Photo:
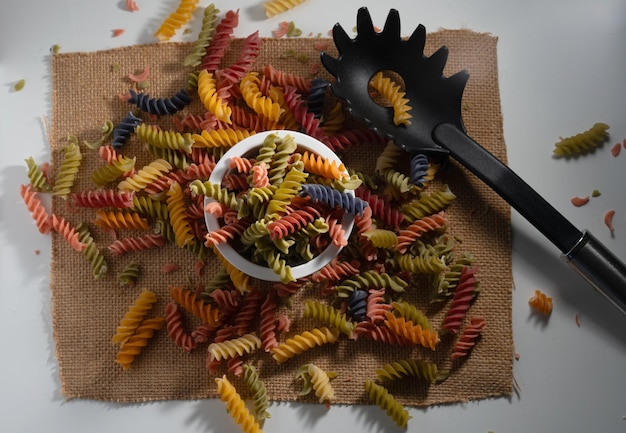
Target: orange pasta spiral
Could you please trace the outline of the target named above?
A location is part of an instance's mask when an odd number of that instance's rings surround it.
[[[415,344],[419,344],[434,351],[436,345],[440,340],[437,332],[432,330],[424,329],[419,325],[414,325],[411,321],[407,321],[401,317],[396,317],[392,312],[385,312],[385,325],[394,332]]]
[[[335,161],[330,161],[318,155],[305,151],[302,157],[302,161],[304,164],[305,169],[312,173],[317,174],[332,179],[339,179],[343,177],[345,168],[344,164],[337,165]]]
[[[130,230],[135,229],[146,230],[148,227],[148,223],[146,219],[141,217],[138,213],[134,212],[97,210],[96,213],[95,224],[106,229],[123,229]]]
[[[552,298],[548,296],[544,293],[539,290],[535,290],[534,294],[528,301],[530,306],[536,310],[544,314],[549,315],[553,308],[553,303]]]
[[[174,287],[170,287],[170,292],[171,298],[192,314],[211,326],[217,326],[219,322],[218,321],[219,311],[208,304],[197,298],[196,294],[193,291],[186,289],[182,286],[178,286]]]
[[[143,348],[147,346],[149,340],[153,337],[154,333],[162,328],[165,322],[164,317],[158,317],[156,318],[146,319],[137,329],[135,333],[127,340],[117,353],[115,362],[121,365],[124,370],[128,370],[135,359],[141,352]]]
[[[74,250],[81,252],[88,246],[79,240],[80,233],[73,227],[62,217],[52,214],[51,220],[52,224],[52,228],[62,236],[69,244]]]
[[[45,234],[49,233],[52,229],[52,222],[49,214],[39,199],[37,191],[34,190],[31,184],[20,185],[20,193],[27,207],[31,214],[40,233]]]
[[[398,237],[398,243],[396,247],[396,250],[404,254],[413,243],[425,233],[444,228],[447,222],[443,211],[439,212],[439,213],[416,220],[405,229],[400,230]]]

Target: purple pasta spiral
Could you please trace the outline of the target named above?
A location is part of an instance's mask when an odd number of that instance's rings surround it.
[[[131,135],[135,130],[137,126],[143,122],[143,120],[135,115],[130,111],[127,116],[125,116],[115,128],[112,135],[113,135],[112,142],[111,144],[114,149],[118,150],[127,142]]]
[[[311,81],[311,87],[307,99],[307,110],[312,113],[313,113],[315,118],[319,119],[321,117],[326,93],[329,84],[328,80],[320,78],[313,78]]]
[[[358,322],[365,320],[367,309],[367,301],[368,293],[363,290],[354,290],[350,295],[348,301],[347,315],[351,317],[354,320]]]
[[[416,154],[411,158],[410,165],[410,179],[411,183],[412,183],[420,188],[424,188],[424,184],[425,180],[429,167],[429,161],[427,156],[423,154]]]
[[[182,109],[191,103],[191,98],[187,91],[183,89],[170,98],[151,98],[147,93],[138,93],[131,89],[129,89],[130,98],[128,100],[129,103],[134,104],[144,112],[156,115],[163,115],[174,114]]]
[[[304,184],[300,193],[300,195],[304,197],[309,196],[313,202],[319,202],[324,203],[331,207],[340,207],[353,214],[358,214],[362,216],[364,208],[368,206],[367,202],[357,197],[355,197],[344,192],[336,190],[329,186],[316,184]]]

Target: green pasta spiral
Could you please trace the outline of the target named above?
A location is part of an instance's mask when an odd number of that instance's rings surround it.
[[[260,378],[256,369],[252,364],[243,364],[243,377],[244,381],[252,393],[252,397],[255,411],[255,417],[259,422],[263,420],[271,417],[270,413],[268,412],[269,404],[268,396],[266,387],[264,383]]]
[[[357,324],[347,319],[346,315],[330,305],[324,305],[318,301],[310,300],[306,300],[304,307],[304,316],[306,317],[313,318],[329,326],[337,328],[344,334],[351,338],[352,332]]]
[[[438,378],[438,370],[436,364],[430,361],[414,359],[405,359],[385,364],[384,366],[376,371],[379,380],[384,381],[388,381],[399,380],[409,376],[428,381],[429,382],[435,382]]]
[[[367,380],[365,384],[365,389],[370,400],[376,403],[381,409],[386,411],[387,415],[391,417],[394,422],[399,426],[403,428],[407,426],[408,421],[411,417],[406,409],[397,401],[393,395],[388,392],[386,388],[371,381],[372,380]]]

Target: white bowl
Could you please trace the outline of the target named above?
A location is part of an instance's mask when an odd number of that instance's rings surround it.
[[[302,151],[307,150],[331,161],[335,161],[338,167],[342,162],[336,154],[321,142],[308,135],[293,131],[285,130],[276,130],[258,133],[244,139],[229,149],[218,161],[209,179],[210,183],[221,184],[224,177],[229,171],[231,157],[243,156],[254,150],[260,148],[267,136],[273,134],[282,138],[288,135],[293,137]],[[258,279],[268,281],[280,281],[280,276],[270,268],[252,262],[243,257],[228,243],[221,243],[215,246],[228,262],[246,274]],[[331,261],[343,248],[335,245],[331,242],[329,246],[311,260],[303,264],[291,267],[291,273],[295,279],[306,277],[319,270]],[[354,224],[354,215],[346,211],[342,220],[342,227],[345,233],[344,238],[348,239]],[[205,220],[209,232],[217,230],[221,227],[217,218],[209,213],[205,212]],[[205,197],[205,205],[216,200],[210,197]],[[354,196],[354,192],[349,189],[344,192]]]

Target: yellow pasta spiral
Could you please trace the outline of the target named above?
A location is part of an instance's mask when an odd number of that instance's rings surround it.
[[[409,112],[411,109],[408,99],[404,98],[405,92],[400,91],[400,85],[399,85],[389,78],[384,76],[382,71],[374,75],[369,84],[383,96],[390,101],[394,111],[393,121],[395,125],[408,125],[411,123],[409,119],[413,116]]]
[[[259,348],[260,348],[262,343],[259,337],[254,333],[249,333],[240,337],[220,342],[211,343],[208,348],[211,358],[217,361],[232,358],[236,356],[241,356],[247,353],[250,353]]]
[[[192,14],[195,10],[199,1],[200,0],[182,0],[176,10],[172,13],[164,20],[159,28],[153,35],[161,41],[168,41],[176,32],[179,29],[192,18]]]
[[[171,170],[172,170],[172,165],[167,161],[163,159],[157,159],[145,166],[132,176],[122,181],[118,185],[118,189],[122,191],[138,191],[142,190],[152,182]]]
[[[204,148],[225,147],[232,147],[243,139],[253,135],[255,131],[242,130],[238,129],[227,129],[202,130],[200,134],[193,134],[192,138],[194,141],[194,147]]]
[[[246,433],[262,433],[259,425],[256,421],[254,416],[250,412],[246,406],[244,401],[237,392],[233,384],[227,379],[226,374],[221,378],[216,378],[217,391],[220,396],[220,399],[226,403],[228,413],[231,415],[235,422],[241,426],[242,430]]]
[[[324,344],[336,342],[339,336],[339,330],[334,328],[330,329],[326,327],[316,328],[309,331],[304,331],[304,332],[286,340],[285,342],[281,343],[276,347],[272,349],[273,357],[277,362],[281,363],[305,351]]]
[[[233,110],[219,96],[217,92],[217,83],[213,74],[204,69],[199,72],[198,79],[198,95],[207,110],[215,115],[220,120],[228,124],[232,123],[230,119]]]
[[[128,309],[116,330],[116,332],[112,338],[112,343],[118,343],[122,344],[130,338],[143,320],[148,312],[150,311],[156,302],[157,298],[156,294],[154,292],[144,289],[137,298],[132,306]]]
[[[304,3],[305,0],[271,0],[263,3],[264,9],[267,17],[270,18],[276,15],[284,12],[291,9],[300,4]]]
[[[166,200],[168,212],[171,224],[173,228],[176,242],[179,247],[183,247],[194,242],[194,235],[190,224],[187,218],[187,210],[185,204],[183,191],[181,185],[177,182],[173,182],[166,194]]]
[[[267,118],[272,121],[279,121],[280,118],[284,111],[279,104],[268,97],[263,96],[259,88],[260,81],[258,72],[248,72],[243,78],[240,83],[240,90],[243,98],[247,105],[255,111],[259,115]]]
[[[308,364],[308,373],[310,376],[313,388],[317,397],[319,398],[319,403],[327,402],[331,402],[335,397],[335,393],[330,383],[330,379],[327,373],[317,366],[313,364]]]
[[[153,337],[154,333],[162,328],[165,322],[165,317],[158,317],[144,320],[133,335],[127,340],[117,353],[115,362],[121,365],[124,370],[128,370],[135,359],[147,345],[150,339]]]

